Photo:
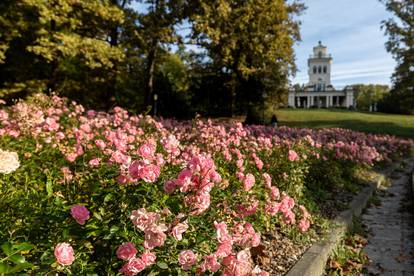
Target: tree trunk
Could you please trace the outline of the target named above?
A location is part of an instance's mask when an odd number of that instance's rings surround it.
[[[154,37],[151,44],[151,48],[148,55],[147,67],[147,71],[146,75],[147,75],[146,89],[145,104],[146,106],[150,106],[152,102],[152,98],[154,89],[154,80],[156,60],[157,55],[158,39]]]

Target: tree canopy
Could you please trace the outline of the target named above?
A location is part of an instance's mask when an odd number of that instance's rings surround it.
[[[118,104],[138,112],[147,111],[155,104],[153,98],[154,94],[160,95],[159,104],[164,100],[179,102],[189,110],[188,114],[203,110],[207,115],[218,102],[223,114],[246,113],[249,105],[267,101],[273,104],[280,102],[287,93],[288,79],[296,70],[293,44],[300,39],[298,15],[305,9],[299,1],[267,0],[232,1],[228,0],[101,0],[80,1],[76,0],[5,0],[0,2],[0,28],[7,31],[0,33],[0,96],[10,99],[35,92],[56,92],[97,108],[105,108]],[[165,114],[174,115],[169,105],[165,104]],[[187,33],[179,29],[184,26],[188,28]]]
[[[414,114],[414,2],[411,0],[380,0],[385,4],[387,9],[394,17],[383,21],[382,26],[389,37],[386,48],[393,56],[397,62],[397,66],[393,75],[393,86],[390,95],[384,103],[384,107],[385,111],[405,113],[409,113]]]

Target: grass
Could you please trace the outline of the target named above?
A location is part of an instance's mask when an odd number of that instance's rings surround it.
[[[363,251],[364,246],[367,244],[366,235],[367,234],[360,217],[354,217],[352,227],[330,257],[327,262],[324,275],[332,276],[353,275],[366,275],[366,272],[364,268],[369,262],[368,256]]]
[[[336,109],[281,109],[276,111],[276,114],[279,121],[280,125],[285,125],[290,127],[323,128],[331,128],[336,127],[350,129],[358,131],[380,134],[389,134],[404,137],[414,138],[414,116],[406,115],[395,115],[379,113],[374,113],[360,112]]]

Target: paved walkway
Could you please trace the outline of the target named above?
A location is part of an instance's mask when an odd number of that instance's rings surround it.
[[[395,171],[390,175],[392,184],[389,188],[377,193],[381,202],[380,206],[370,206],[362,217],[363,223],[368,228],[368,243],[364,250],[372,262],[367,268],[370,275],[390,275],[397,276],[414,275],[414,210],[413,205],[407,205],[410,192],[410,174],[414,168],[414,161],[410,161],[403,172]]]

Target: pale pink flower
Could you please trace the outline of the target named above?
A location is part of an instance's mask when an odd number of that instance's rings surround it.
[[[90,218],[90,213],[86,207],[82,205],[75,205],[71,207],[71,214],[72,216],[77,222],[78,223],[82,225]]]
[[[228,242],[221,243],[217,248],[216,252],[214,253],[217,257],[222,258],[227,257],[227,256],[232,254],[232,243],[230,241],[226,241]]]
[[[195,254],[190,250],[185,250],[181,252],[179,256],[179,262],[182,267],[184,270],[188,270],[197,262],[197,258]]]
[[[310,225],[310,221],[306,219],[301,219],[298,225],[299,228],[301,232],[305,232],[309,229]]]
[[[127,260],[129,260],[135,257],[137,252],[136,248],[135,247],[133,243],[128,242],[126,243],[125,243],[120,246],[119,247],[116,252],[118,258],[119,258],[126,261]]]
[[[139,258],[131,258],[119,271],[125,275],[132,276],[137,274],[144,270],[146,267],[145,263]]]
[[[182,240],[182,234],[186,232],[189,226],[188,226],[187,222],[183,222],[185,223],[178,223],[172,230],[172,235],[175,239],[179,241]]]
[[[252,174],[248,173],[245,177],[245,178],[243,182],[244,186],[244,190],[247,191],[248,191],[253,187],[255,182],[255,178]]]
[[[156,224],[159,219],[159,215],[155,213],[146,211],[145,208],[140,208],[140,209],[132,211],[130,218],[133,224],[138,228],[143,231],[147,228],[151,226]]]
[[[209,256],[205,256],[203,261],[200,267],[201,272],[204,272],[208,270],[214,273],[218,271],[219,270],[221,266],[219,262],[217,260],[217,256],[215,255],[207,255]]]
[[[138,150],[138,154],[142,157],[146,159],[151,160],[154,158],[155,150],[156,152],[156,147],[155,143],[149,142],[148,142],[144,144],[140,146],[140,147]]]
[[[274,186],[271,186],[270,189],[270,196],[272,200],[278,200],[280,197],[280,193],[278,188]]]
[[[100,162],[101,162],[101,158],[94,158],[92,159],[88,162],[88,163],[90,167],[95,167],[99,166]]]
[[[66,243],[58,243],[55,248],[54,251],[54,255],[56,259],[57,262],[62,265],[71,265],[75,259],[74,252],[74,251],[70,244]]]
[[[295,215],[291,210],[287,210],[287,211],[283,213],[283,219],[286,224],[294,224],[295,222]]]
[[[294,161],[298,160],[298,158],[299,158],[297,153],[293,150],[289,150],[288,155],[288,159],[293,162]]]
[[[166,233],[165,235],[164,231],[167,230],[162,227],[154,225],[151,226],[145,229],[145,236],[144,247],[147,249],[152,249],[156,247],[162,246],[164,244],[166,237]]]
[[[264,173],[262,174],[264,181],[265,179],[265,186],[268,188],[270,188],[272,183],[272,181],[271,177],[268,173]]]
[[[265,206],[265,213],[269,215],[274,216],[280,211],[281,203],[272,202],[268,202]]]
[[[214,224],[217,234],[217,240],[221,243],[231,242],[232,240],[232,239],[228,232],[227,226],[224,222],[218,223],[215,220]]]
[[[96,139],[98,140],[95,140],[95,144],[98,148],[102,150],[105,149],[106,145],[104,141],[100,139]]]
[[[140,176],[144,181],[148,183],[152,183],[156,181],[160,174],[160,170],[159,166],[151,164],[150,164],[143,166],[139,172]]]
[[[157,258],[155,254],[150,252],[146,252],[141,255],[141,258],[145,265],[147,267],[152,265],[155,264],[156,258]]]

